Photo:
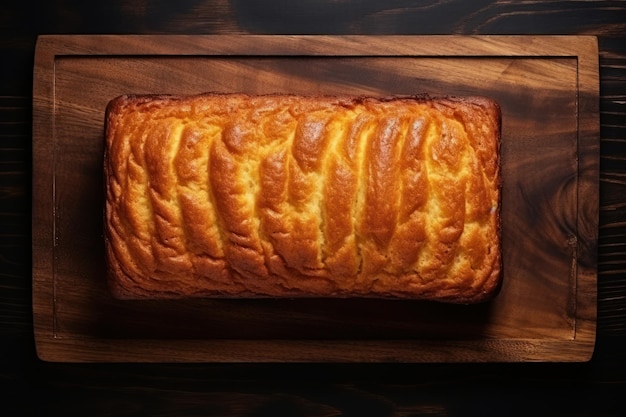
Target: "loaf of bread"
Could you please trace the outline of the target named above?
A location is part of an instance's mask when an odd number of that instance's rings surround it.
[[[108,103],[105,125],[105,234],[109,284],[113,294],[120,299],[146,299],[194,297],[369,297],[433,300],[454,303],[472,303],[487,300],[497,291],[501,277],[500,208],[500,108],[488,98],[368,97],[220,94],[209,93],[191,96],[121,96]]]

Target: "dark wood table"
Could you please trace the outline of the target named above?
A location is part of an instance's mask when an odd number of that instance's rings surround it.
[[[0,249],[1,280],[0,291],[0,384],[2,415],[118,415],[313,416],[520,415],[623,416],[626,387],[626,30],[626,3],[618,1],[574,2],[412,1],[225,1],[99,1],[87,2],[54,0],[3,4],[0,21],[2,56],[0,84]],[[33,320],[33,213],[38,207],[32,196],[33,148],[33,68],[37,37],[44,34],[251,35],[581,35],[597,37],[599,68],[599,216],[597,231],[597,258],[592,261],[597,272],[597,316],[595,320],[595,348],[590,361],[557,361],[554,351],[549,361],[443,361],[437,354],[435,363],[415,363],[379,360],[372,363],[354,361],[270,363],[218,362],[183,363],[51,362],[41,360],[36,353]]]

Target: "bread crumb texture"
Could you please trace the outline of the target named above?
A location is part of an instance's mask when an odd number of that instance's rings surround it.
[[[106,119],[105,175],[106,187],[105,232],[110,287],[118,298],[224,297],[372,297],[424,299],[462,303],[480,302],[492,296],[500,281],[501,261],[500,236],[500,170],[499,166],[500,110],[496,103],[486,98],[356,97],[309,97],[286,95],[205,94],[194,96],[120,96],[109,103]]]

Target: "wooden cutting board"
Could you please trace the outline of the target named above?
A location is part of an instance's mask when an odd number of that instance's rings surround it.
[[[51,361],[234,362],[373,362],[584,361],[591,357],[595,342],[596,308],[599,148],[598,53],[595,37],[491,36],[41,36],[37,43],[34,72],[33,161],[33,305],[37,351],[42,359]],[[502,146],[503,198],[502,202],[504,279],[499,295],[491,302],[471,307],[422,302],[365,299],[114,301],[106,290],[102,229],[103,189],[102,166],[104,109],[110,99],[125,93],[191,94],[209,91],[258,93],[341,94],[388,95],[392,94],[485,95],[497,99],[503,111]]]

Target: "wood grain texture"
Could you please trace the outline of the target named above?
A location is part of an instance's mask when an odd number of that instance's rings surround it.
[[[127,0],[93,1],[59,0],[27,2],[10,0],[3,3],[0,24],[0,47],[3,59],[0,68],[0,264],[2,271],[0,314],[0,385],[3,390],[3,413],[7,415],[42,415],[60,409],[67,416],[155,415],[294,416],[367,415],[378,416],[431,415],[435,416],[466,415],[622,416],[624,407],[623,394],[626,384],[626,194],[626,154],[624,104],[626,100],[626,4],[621,1],[463,1],[346,0],[289,2],[269,0],[263,2],[214,0],[206,1]],[[97,33],[188,34],[232,33],[385,34],[529,34],[582,34],[599,36],[601,146],[598,266],[598,311],[596,347],[591,362],[571,364],[291,364],[61,364],[38,361],[32,335],[30,202],[32,69],[37,35],[42,33],[73,34]]]
[[[592,37],[496,37],[238,36],[95,36],[61,37],[40,37],[36,53],[34,95],[34,256],[33,275],[35,326],[40,357],[50,360],[161,361],[174,354],[182,361],[487,361],[588,360],[595,340],[598,171],[597,45]],[[124,93],[192,94],[204,91],[315,94],[375,94],[487,95],[496,99],[503,109],[502,147],[504,284],[497,299],[487,305],[457,308],[436,304],[371,300],[195,300],[180,302],[114,302],[104,285],[101,213],[103,112],[109,100]]]

